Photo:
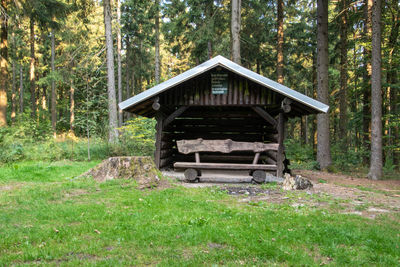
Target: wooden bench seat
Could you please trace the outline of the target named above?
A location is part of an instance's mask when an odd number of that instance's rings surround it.
[[[268,151],[277,151],[279,146],[278,144],[272,143],[267,144],[259,142],[236,142],[229,139],[225,140],[205,140],[201,139],[187,140],[181,140],[177,141],[178,151],[183,154],[195,153],[195,162],[174,162],[174,168],[179,169],[185,169],[185,178],[190,181],[196,180],[201,174],[201,170],[248,170],[256,182],[261,182],[265,181],[266,175],[266,171],[278,171],[278,165],[268,164],[258,164],[260,157],[260,153]],[[242,163],[222,163],[200,162],[200,152],[217,152],[227,154],[236,151],[251,151],[255,153],[252,164]]]
[[[214,170],[218,169],[229,170],[277,170],[277,166],[275,165],[255,164],[251,164],[229,163],[205,163],[185,162],[178,162],[174,163],[174,168],[185,168],[206,169],[210,169]]]

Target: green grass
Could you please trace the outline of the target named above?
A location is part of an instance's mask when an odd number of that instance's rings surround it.
[[[135,182],[120,180],[99,183],[87,178],[73,178],[91,167],[94,163],[63,162],[47,163],[25,162],[16,166],[0,167],[0,266],[15,265],[33,265],[37,264],[70,266],[81,265],[99,265],[110,266],[138,265],[185,266],[218,265],[236,266],[240,264],[249,265],[319,265],[324,263],[334,265],[366,265],[395,266],[400,264],[400,218],[398,214],[379,216],[373,220],[354,215],[339,214],[329,209],[316,208],[310,205],[295,208],[287,204],[272,204],[267,202],[247,203],[239,202],[237,197],[230,196],[216,188],[186,188],[178,186],[162,189],[140,191],[135,188]]]
[[[75,162],[64,160],[66,161],[59,161],[51,163],[45,162],[21,162],[13,164],[3,165],[5,166],[0,167],[0,184],[11,181],[20,182],[49,182],[62,181],[68,178],[72,178],[80,174],[99,163],[99,161],[85,162]]]

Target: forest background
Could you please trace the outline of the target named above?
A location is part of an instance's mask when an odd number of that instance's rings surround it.
[[[286,147],[293,168],[322,168],[332,171],[357,171],[365,174],[374,163],[378,151],[382,150],[381,167],[386,177],[397,177],[400,158],[399,74],[400,59],[399,52],[400,4],[397,0],[379,1],[319,1],[219,0],[211,1],[191,0],[151,1],[129,0],[102,1],[86,0],[1,0],[0,73],[0,163],[5,164],[23,160],[58,160],[63,159],[80,160],[101,159],[115,155],[152,155],[154,144],[154,120],[121,113],[110,116],[115,104],[179,74],[219,54],[235,61],[252,70],[309,96],[330,104],[330,110],[325,120],[329,122],[325,141],[319,140],[316,115],[289,120]],[[322,77],[320,45],[328,49],[325,67],[327,67],[326,88],[317,81]],[[326,144],[332,158],[327,161],[318,157],[318,145]],[[111,23],[111,42],[106,42],[105,25],[108,17]],[[112,71],[107,63],[107,52],[111,50],[113,56]],[[373,58],[380,59],[379,74],[374,67]],[[319,39],[326,23],[327,39]],[[321,99],[321,90],[326,90],[327,99]],[[381,114],[375,112],[377,107],[381,107]],[[115,92],[110,94],[113,82]],[[234,12],[240,15],[234,20]],[[377,120],[382,128],[376,127]]]

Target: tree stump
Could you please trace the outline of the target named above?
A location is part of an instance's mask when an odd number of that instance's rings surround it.
[[[83,176],[92,176],[96,180],[102,182],[109,180],[116,179],[132,179],[136,181],[139,189],[155,187],[159,184],[160,179],[159,178],[157,169],[151,157],[140,157],[112,157],[102,162],[84,174]]]

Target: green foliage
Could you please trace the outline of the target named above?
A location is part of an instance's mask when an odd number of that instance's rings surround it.
[[[153,155],[154,150],[155,134],[155,128],[156,120],[143,117],[137,117],[132,119],[125,123],[120,129],[121,136],[120,137],[121,143],[126,150],[131,151],[135,151],[141,155]]]
[[[293,139],[287,139],[285,142],[286,153],[286,157],[290,160],[290,168],[293,169],[299,169],[297,168],[306,169],[319,169],[319,166],[317,161],[315,161],[315,157],[313,152],[312,147],[301,144],[302,143],[297,140]]]
[[[0,149],[2,152],[0,155],[0,163],[12,163],[18,161],[27,160],[55,161],[64,159],[77,160],[83,161],[88,159],[88,148],[87,139],[67,136],[62,136],[55,139],[51,136],[52,132],[50,122],[35,123],[28,115],[19,118],[15,126],[6,128],[0,128]],[[138,117],[126,123],[120,130],[121,131],[120,142],[114,145],[110,145],[107,141],[100,137],[94,136],[90,138],[90,152],[92,160],[100,160],[112,156],[146,155],[153,156],[154,148],[155,120],[142,117]]]

